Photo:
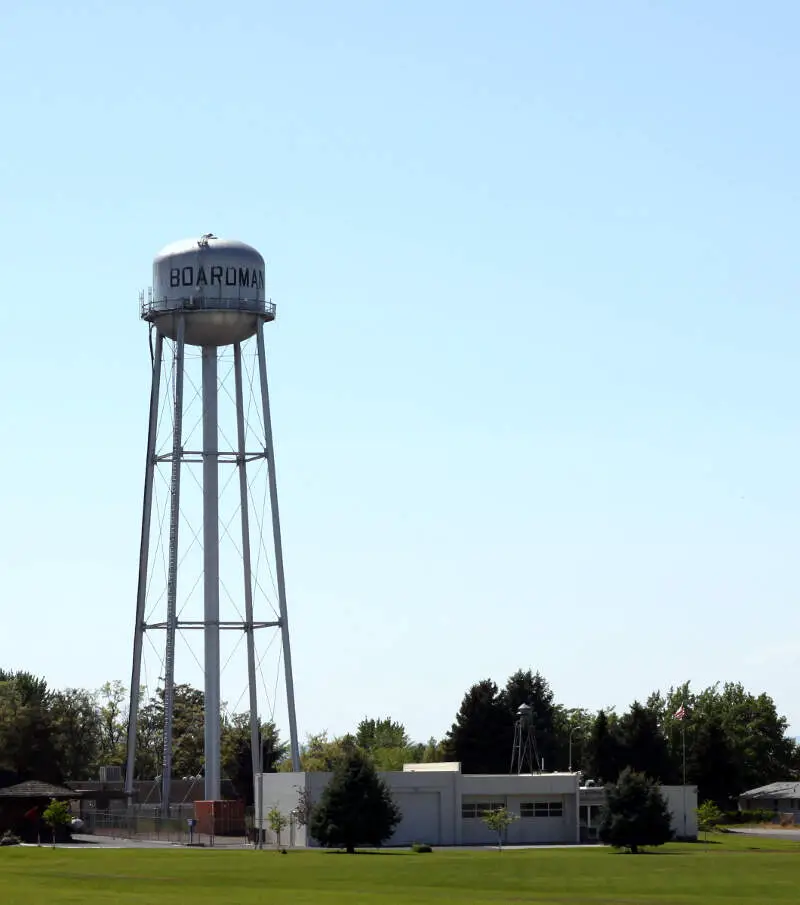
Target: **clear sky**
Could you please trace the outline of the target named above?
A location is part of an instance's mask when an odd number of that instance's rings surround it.
[[[152,254],[169,241],[210,231],[248,241],[263,251],[279,319],[267,330],[300,732],[350,730],[363,714],[401,718],[416,738],[445,733],[469,684],[529,666],[543,671],[566,706],[621,707],[669,684],[737,680],[772,695],[798,735],[800,485],[798,198],[800,6],[791,2],[421,2],[49,2],[6,4],[0,32],[4,130],[0,150],[3,322],[0,521],[0,664],[46,674],[53,685],[93,686],[129,675],[149,383],[148,331],[138,318],[137,293],[150,282]]]

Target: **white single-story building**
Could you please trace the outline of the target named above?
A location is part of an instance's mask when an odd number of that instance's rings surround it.
[[[738,802],[740,810],[770,810],[777,815],[782,814],[792,814],[795,820],[800,820],[800,782],[792,781],[771,783],[745,792],[740,795]]]
[[[510,845],[533,844],[573,844],[596,841],[603,791],[601,787],[580,788],[580,773],[509,774],[462,774],[460,763],[406,764],[403,771],[381,773],[402,813],[402,818],[387,846],[406,846],[416,841],[440,846],[496,844],[496,836],[481,820],[487,811],[505,807],[517,818],[504,833],[504,843]],[[277,842],[269,829],[266,815],[273,807],[290,818],[290,825],[282,834],[281,844],[302,847],[317,845],[296,818],[301,796],[316,804],[332,775],[328,772],[262,773],[256,783],[256,815],[262,814],[265,834],[270,842]],[[697,838],[697,791],[695,786],[679,787],[663,786],[662,790],[672,813],[674,831],[678,837]]]

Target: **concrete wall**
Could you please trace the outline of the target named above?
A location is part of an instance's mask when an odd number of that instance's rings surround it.
[[[478,817],[462,818],[462,802],[490,802],[506,806],[519,818],[509,828],[506,841],[510,844],[525,844],[554,842],[571,843],[578,841],[577,798],[578,780],[574,774],[554,774],[538,776],[465,775],[453,770],[425,770],[381,773],[402,813],[403,817],[388,845],[405,846],[417,841],[438,845],[496,844],[496,837]],[[274,806],[288,816],[297,805],[299,789],[306,789],[313,803],[318,803],[331,773],[264,774],[264,816]],[[562,803],[561,817],[520,816],[522,803],[552,801]],[[289,830],[284,832],[281,843],[302,846],[316,846],[304,827],[295,826],[291,835]],[[275,841],[267,829],[267,841]]]
[[[665,799],[671,816],[671,826],[676,837],[697,838],[698,828],[696,810],[698,803],[696,786],[686,786],[686,794],[684,799],[684,786],[661,786],[661,792]],[[581,804],[590,804],[594,807],[601,807],[605,800],[605,795],[601,786],[581,790]],[[685,802],[686,821],[684,829],[684,803]]]
[[[291,825],[281,833],[281,844],[285,846],[300,846],[304,847],[308,844],[306,827],[298,825],[296,819],[292,818],[292,813],[298,806],[300,792],[308,786],[307,778],[315,774],[297,773],[263,773],[263,809],[260,802],[261,792],[261,782],[255,782],[255,817],[257,829],[259,813],[263,816],[263,827],[266,844],[277,844],[277,838],[269,828],[266,814],[274,807],[291,820]]]
[[[578,777],[574,774],[510,775],[467,775],[460,776],[460,795],[462,804],[477,802],[505,806],[517,819],[507,829],[504,841],[508,844],[576,843],[579,839],[578,814]],[[462,817],[460,844],[497,844],[496,836],[479,817]],[[522,816],[522,805],[551,802],[561,805],[561,816]]]
[[[415,841],[426,842],[433,845],[453,845],[458,843],[460,814],[460,802],[458,798],[458,781],[461,777],[459,772],[446,771],[388,772],[379,774],[391,790],[399,807],[403,812],[403,818],[388,845],[405,845]]]
[[[518,818],[508,829],[504,841],[508,844],[576,843],[580,840],[579,804],[603,805],[604,795],[602,788],[579,789],[576,774],[510,775],[462,775],[459,771],[381,772],[404,816],[388,845],[405,846],[417,841],[438,845],[494,845],[497,838],[478,816],[463,817],[462,805],[504,806]],[[300,790],[307,790],[313,804],[318,802],[332,773],[279,773],[264,775],[264,816],[274,806],[288,817],[297,806]],[[663,786],[661,790],[671,814],[673,831],[680,837],[697,838],[697,789],[693,786]],[[304,828],[294,823],[282,833],[283,845],[315,846]],[[561,803],[561,814],[557,816],[522,815],[525,804]],[[266,830],[267,842],[276,843],[271,831]],[[257,788],[256,815],[259,811],[259,797]]]
[[[696,839],[698,834],[698,826],[696,810],[698,806],[697,791],[697,786],[662,786],[661,791],[667,802],[672,818],[672,828],[677,838],[683,838]],[[684,812],[687,817],[684,824]]]

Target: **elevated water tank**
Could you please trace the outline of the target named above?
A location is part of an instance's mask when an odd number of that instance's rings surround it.
[[[185,317],[185,343],[196,346],[221,346],[243,341],[254,334],[259,320],[274,320],[275,307],[265,296],[265,266],[263,257],[255,248],[240,241],[221,239],[211,234],[206,234],[197,239],[187,239],[169,244],[155,256],[153,267],[153,288],[142,304],[142,317],[153,324],[167,338],[176,339],[179,314]]]

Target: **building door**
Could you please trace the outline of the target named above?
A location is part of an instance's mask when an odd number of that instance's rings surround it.
[[[392,846],[407,846],[416,841],[435,845],[440,843],[440,797],[438,792],[412,792],[394,792],[394,799],[402,814],[402,818],[388,844]]]

